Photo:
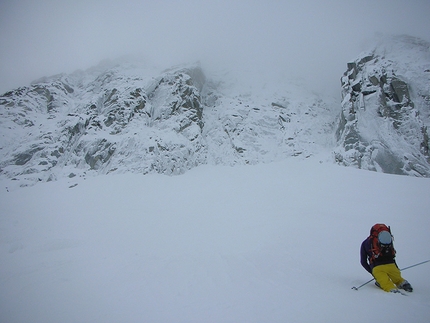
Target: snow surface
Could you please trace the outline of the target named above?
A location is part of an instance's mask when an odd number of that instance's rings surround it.
[[[357,291],[350,289],[372,278],[359,264],[359,247],[373,223],[384,222],[392,226],[399,266],[404,267],[430,259],[429,179],[390,175],[342,167],[320,162],[321,157],[314,156],[305,160],[290,159],[282,162],[249,166],[200,166],[180,176],[122,174],[101,176],[86,179],[60,180],[8,192],[4,182],[0,182],[0,322],[22,322],[267,322],[428,322],[430,315],[430,294],[429,263],[409,269],[403,273],[414,287],[414,292],[405,296],[383,292],[370,283]]]

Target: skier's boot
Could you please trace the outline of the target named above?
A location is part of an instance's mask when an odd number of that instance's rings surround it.
[[[404,280],[398,287],[399,289],[403,289],[408,292],[412,292],[413,290],[413,289],[410,283],[406,280]]]

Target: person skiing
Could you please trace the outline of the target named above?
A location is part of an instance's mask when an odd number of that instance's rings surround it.
[[[393,236],[392,238],[390,227],[383,224],[375,224],[370,231],[370,236],[363,241],[361,245],[360,254],[361,265],[375,278],[375,284],[386,292],[400,292],[399,289],[404,289],[404,290],[412,293],[413,289],[410,283],[402,277],[400,270],[396,264],[395,257],[396,252],[393,245]]]

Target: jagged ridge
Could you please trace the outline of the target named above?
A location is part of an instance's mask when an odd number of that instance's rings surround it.
[[[161,72],[136,63],[120,62],[106,63],[84,72],[79,71],[69,75],[63,74],[35,81],[32,85],[9,92],[0,97],[0,178],[12,180],[20,186],[61,178],[123,172],[177,174],[202,164],[219,164],[228,165],[266,163],[292,157],[305,158],[321,152],[332,152],[332,161],[343,165],[390,173],[429,177],[430,70],[430,44],[415,38],[403,36],[383,40],[372,51],[362,54],[355,60],[347,64],[347,70],[342,78],[342,104],[324,100],[294,82],[283,80],[272,80],[268,83],[253,74],[254,81],[247,85],[228,77],[207,77],[198,64],[177,67]]]
[[[38,80],[31,86],[6,93],[0,99],[2,131],[1,164],[1,177],[17,179],[23,186],[39,181],[50,181],[58,178],[122,172],[179,174],[198,165],[209,163],[230,165],[269,162],[292,156],[310,156],[331,140],[334,116],[327,105],[315,96],[303,95],[306,99],[297,99],[302,95],[292,94],[293,85],[275,84],[269,93],[234,92],[230,87],[207,79],[200,66],[195,65],[173,68],[154,77],[148,72],[127,63]]]

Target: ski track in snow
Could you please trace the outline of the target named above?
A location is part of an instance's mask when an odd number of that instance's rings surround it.
[[[408,297],[383,292],[370,283],[357,291],[350,289],[371,278],[359,264],[359,247],[373,223],[384,222],[392,226],[399,266],[404,267],[430,258],[429,179],[381,174],[322,163],[314,156],[304,161],[292,160],[262,165],[229,167],[219,166],[200,166],[180,176],[146,175],[109,175],[86,179],[67,179],[7,192],[1,184],[0,204],[0,322],[339,322],[362,322],[370,320],[393,322],[427,322],[430,315],[430,296],[429,263],[403,272],[415,289]]]

